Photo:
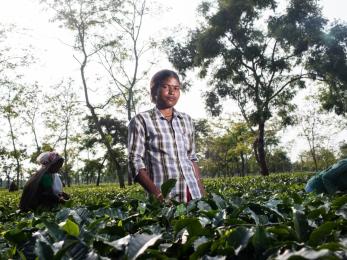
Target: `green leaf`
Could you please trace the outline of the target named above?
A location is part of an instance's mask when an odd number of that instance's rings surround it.
[[[87,259],[87,255],[89,251],[89,248],[83,243],[78,241],[68,252],[68,255],[72,258],[70,259],[79,260],[83,260]]]
[[[189,236],[199,236],[204,234],[204,230],[200,222],[197,218],[186,218],[184,219],[178,220],[173,222],[174,226],[175,236],[176,236],[178,232],[182,230],[184,228],[186,228],[189,234]]]
[[[284,225],[279,225],[281,226],[275,226],[267,228],[267,231],[270,233],[274,234],[281,240],[290,240],[295,239],[295,234],[293,230],[288,226]]]
[[[250,216],[254,221],[256,225],[259,225],[260,223],[259,217],[254,211],[247,207],[243,212],[248,215],[250,215]]]
[[[197,206],[199,210],[209,211],[212,210],[211,206],[207,203],[204,201],[200,200],[200,202],[199,200]]]
[[[294,229],[297,235],[298,240],[304,242],[305,240],[306,242],[309,236],[310,230],[310,228],[307,219],[305,215],[302,211],[293,209],[293,219]]]
[[[161,186],[161,192],[164,198],[166,198],[170,192],[176,184],[177,180],[175,179],[168,179],[168,180],[164,182]]]
[[[331,234],[331,233],[337,225],[336,223],[328,221],[324,223],[316,229],[311,233],[309,239],[308,244],[312,246],[318,246],[323,241],[327,238],[327,236]]]
[[[271,244],[271,242],[268,236],[264,227],[265,226],[257,226],[255,233],[252,238],[252,243],[254,247],[257,251],[265,251]]]
[[[57,222],[65,221],[68,217],[71,211],[72,210],[68,208],[64,208],[62,209],[57,213],[55,219],[56,217]]]
[[[12,229],[4,233],[4,238],[12,243],[17,245],[22,243],[25,242],[30,239],[32,235],[26,230]]]
[[[175,217],[180,216],[182,216],[186,214],[187,210],[186,206],[184,205],[186,204],[181,203],[183,204],[181,204],[176,207],[175,216]]]
[[[62,240],[64,236],[64,234],[59,228],[59,227],[56,223],[50,222],[46,220],[43,221],[43,222],[47,229],[50,236],[56,241]]]
[[[80,233],[79,226],[75,223],[69,219],[65,220],[67,221],[62,222],[59,224],[60,228],[66,232],[68,234],[75,237],[78,237]]]
[[[250,239],[254,233],[251,229],[248,229],[244,227],[237,227],[230,235],[228,238],[228,240],[232,245],[235,250],[235,254],[238,255],[243,249],[247,247],[248,244]]]
[[[347,204],[347,195],[344,195],[340,197],[337,197],[333,199],[331,204],[333,208],[338,209],[344,205]]]
[[[347,220],[347,204],[345,204],[345,205],[341,207],[337,210],[336,211],[335,213],[336,215],[341,217],[345,220]]]
[[[155,235],[156,234],[151,235],[147,234],[137,234],[130,239],[128,246],[127,254],[130,260],[131,259],[135,259],[143,253],[149,247],[155,244],[162,236],[161,234]]]
[[[329,250],[325,249],[317,251],[310,249],[306,248],[302,248],[301,250],[295,252],[288,250],[287,250],[282,254],[279,255],[274,259],[279,260],[298,259],[323,259],[323,257],[326,257],[330,255],[330,254]]]
[[[318,246],[317,248],[320,249],[327,249],[331,251],[346,251],[347,249],[347,247],[344,246],[339,243],[335,242],[328,242],[330,243],[326,243]]]
[[[54,259],[54,260],[58,260],[62,259],[63,255],[70,249],[79,243],[80,242],[76,239],[65,239],[62,248],[55,254]]]
[[[117,250],[120,251],[125,251],[130,241],[131,237],[131,235],[128,235],[124,237],[117,240],[111,242],[107,242],[105,241],[104,243],[111,246]]]
[[[195,252],[191,255],[190,255],[189,259],[192,260],[198,259],[202,259],[201,256],[203,256],[207,254],[210,251],[211,247],[212,241],[204,236],[203,236],[194,241],[193,245],[194,247]]]
[[[218,195],[213,193],[212,196],[212,198],[214,202],[217,206],[220,209],[224,209],[226,206],[226,202]]]
[[[138,203],[137,210],[140,214],[144,214],[146,210],[146,203],[141,202],[139,201]]]
[[[35,246],[35,252],[39,259],[53,259],[54,252],[53,251],[51,247],[51,246],[46,243],[42,241],[37,241],[36,245]]]

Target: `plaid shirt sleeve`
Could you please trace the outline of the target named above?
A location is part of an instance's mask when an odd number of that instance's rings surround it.
[[[190,126],[192,130],[192,132],[191,141],[190,139],[192,150],[191,148],[190,160],[196,162],[198,161],[197,155],[196,155],[195,138],[195,131],[193,122],[191,118],[189,117]]]
[[[128,152],[129,170],[134,178],[136,177],[140,169],[146,168],[145,159],[145,131],[143,121],[139,115],[133,118],[130,122],[128,128]]]

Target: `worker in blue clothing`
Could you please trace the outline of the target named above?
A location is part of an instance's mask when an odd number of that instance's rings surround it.
[[[305,191],[309,192],[324,193],[334,194],[338,191],[347,191],[347,159],[342,159],[336,163],[325,170],[318,173],[314,176],[310,178],[305,187]]]

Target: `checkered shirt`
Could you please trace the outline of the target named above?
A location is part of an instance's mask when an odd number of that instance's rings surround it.
[[[193,161],[198,161],[195,153],[194,130],[192,120],[187,114],[174,110],[172,121],[167,121],[157,108],[152,109],[138,114],[130,121],[128,129],[128,154],[129,170],[135,178],[140,169],[148,169],[149,176],[156,186],[160,189],[161,185],[167,180],[172,178],[177,180],[176,185],[169,194],[169,198],[182,202],[187,200],[187,186],[193,199],[202,198],[194,172]]]

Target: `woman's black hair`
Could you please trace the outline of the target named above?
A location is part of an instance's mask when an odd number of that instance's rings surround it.
[[[150,86],[151,100],[154,104],[156,101],[156,99],[157,91],[162,84],[169,78],[175,78],[180,84],[180,81],[177,73],[173,71],[165,69],[163,70],[161,70],[154,74],[152,78],[151,77]]]

